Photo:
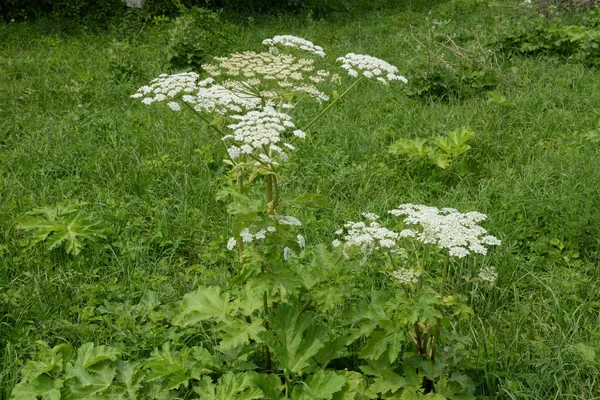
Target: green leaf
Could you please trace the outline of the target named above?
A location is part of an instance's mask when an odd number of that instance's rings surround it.
[[[282,391],[284,386],[278,376],[274,374],[254,374],[252,379],[255,385],[263,392],[264,398],[271,400],[279,400],[283,399]]]
[[[182,384],[186,385],[191,376],[189,368],[186,365],[186,355],[179,352],[172,352],[169,343],[164,343],[161,349],[156,349],[152,352],[151,357],[144,362],[144,369],[148,370],[146,380],[150,381],[163,380],[164,390],[170,390],[178,388]]]
[[[450,155],[437,151],[435,151],[430,153],[429,158],[432,163],[442,169],[446,169],[452,163],[452,159]]]
[[[338,374],[342,375],[346,379],[346,383],[342,389],[342,390],[337,392],[333,395],[332,400],[356,400],[363,397],[357,397],[357,395],[365,392],[366,386],[366,380],[364,376],[358,372],[352,371],[337,371]]]
[[[92,343],[86,343],[78,349],[77,358],[74,364],[74,369],[87,369],[96,364],[106,360],[115,361],[120,356],[120,352],[116,349],[108,346],[96,346]]]
[[[373,384],[369,388],[376,393],[383,394],[390,392],[393,393],[406,385],[406,379],[394,372],[391,365],[385,357],[379,360],[369,360],[369,364],[366,366],[361,366],[360,368],[365,374],[375,376]]]
[[[234,236],[238,236],[243,229],[248,227],[258,216],[258,212],[249,212],[247,213],[242,213],[236,215],[233,221],[232,228]]]
[[[121,360],[118,360],[116,364],[117,368],[117,372],[116,379],[121,385],[123,392],[127,394],[126,398],[135,399],[138,397],[138,393],[145,379],[145,373],[140,369],[141,363],[139,362],[129,362]]]
[[[321,285],[314,287],[311,291],[311,296],[315,301],[317,305],[319,310],[324,312],[335,308],[339,305],[343,305],[348,293],[347,289],[333,284],[331,285]]]
[[[210,377],[204,376],[193,389],[203,400],[249,400],[258,399],[263,397],[263,393],[254,383],[251,377],[248,373],[236,374],[229,372],[219,378],[216,385],[212,383]]]
[[[258,340],[258,334],[264,331],[263,320],[259,318],[254,318],[250,324],[244,320],[234,319],[227,321],[222,329],[225,332],[222,336],[222,340],[220,344],[220,348],[234,348],[248,343],[250,339]]]
[[[61,344],[56,346],[51,349],[46,342],[38,341],[39,349],[38,348],[37,360],[28,361],[21,371],[22,381],[31,381],[43,374],[48,373],[51,375],[56,376],[63,371],[65,361],[70,361],[72,354],[72,347],[68,344]]]
[[[12,392],[11,397],[12,400],[35,400],[39,397],[42,397],[42,400],[60,400],[61,398],[60,388],[62,387],[62,380],[58,380],[56,381],[44,375],[40,375],[30,382],[21,382],[15,386]]]
[[[90,214],[86,216],[82,211],[76,212],[78,207],[87,203],[74,203],[76,204],[59,205],[56,209],[52,208],[47,208],[35,209],[29,212],[24,216],[16,219],[18,228],[27,231],[33,231],[29,241],[29,248],[41,242],[46,241],[48,250],[54,249],[64,244],[67,253],[75,255],[79,254],[84,246],[83,239],[92,240],[98,237],[104,238],[105,228],[101,226],[101,222],[97,220],[93,220]]]
[[[333,371],[319,370],[315,374],[308,377],[306,381],[311,397],[315,399],[320,399],[331,400],[334,394],[342,390],[342,389],[346,383],[345,377],[337,374]]]
[[[48,250],[52,250],[63,244],[68,254],[78,255],[81,251],[83,247],[82,239],[89,239],[93,240],[96,237],[105,237],[103,234],[104,229],[100,227],[100,222],[90,220],[80,213],[67,217],[67,218],[60,228],[55,230],[53,235],[49,237],[47,242]]]
[[[426,157],[432,151],[431,147],[426,145],[427,139],[421,138],[412,139],[408,139],[402,138],[393,143],[390,147],[389,152],[393,154],[400,155],[406,155],[412,157],[419,158]]]
[[[287,303],[280,303],[273,313],[268,318],[271,331],[259,333],[259,337],[268,345],[272,352],[278,360],[281,368],[296,373],[309,366],[309,361],[324,345],[328,338],[324,328],[315,324],[312,314],[307,312],[297,316],[300,310]]]
[[[74,368],[71,372],[73,379],[73,383],[68,386],[72,395],[66,397],[75,399],[82,398],[88,398],[102,394],[105,390],[109,389],[116,374],[116,369],[108,364],[103,365],[98,364],[87,370],[80,368]]]
[[[472,147],[465,143],[475,135],[473,131],[467,128],[461,128],[450,132],[445,136],[440,136],[436,138],[435,144],[442,150],[453,158],[455,158],[461,154],[469,150]]]
[[[220,287],[201,287],[195,292],[186,294],[183,299],[180,306],[181,311],[175,316],[172,323],[178,326],[184,327],[195,324],[199,322],[211,319],[215,319],[219,321],[226,321],[228,317],[229,312],[233,311],[234,307],[230,304],[229,293],[221,293]]]

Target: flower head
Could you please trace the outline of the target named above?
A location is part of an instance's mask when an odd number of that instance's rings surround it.
[[[275,48],[278,45],[285,47],[287,47],[299,49],[321,57],[326,57],[322,47],[315,45],[311,42],[305,39],[289,35],[279,35],[269,39],[263,40],[262,44]]]
[[[337,61],[342,63],[341,67],[347,71],[349,75],[356,78],[360,75],[370,79],[374,79],[385,85],[387,85],[389,81],[399,80],[405,83],[408,82],[406,78],[398,74],[397,76],[398,68],[380,59],[370,56],[350,53],[345,56],[338,58]]]
[[[413,237],[424,243],[434,244],[443,249],[448,249],[449,255],[461,258],[472,253],[487,254],[487,246],[498,245],[502,242],[493,236],[487,234],[487,230],[477,224],[485,219],[487,215],[477,212],[461,213],[451,208],[440,209],[423,205],[404,204],[388,212],[395,216],[404,216],[405,223],[417,226],[417,229],[405,229],[399,235],[403,237]]]
[[[227,127],[233,130],[233,134],[223,137],[223,141],[232,141],[233,145],[228,148],[229,155],[234,159],[246,154],[253,154],[266,163],[273,163],[273,156],[278,155],[284,162],[287,158],[287,154],[279,144],[283,145],[288,149],[292,149],[284,144],[282,136],[287,130],[293,130],[295,126],[289,115],[276,111],[273,107],[267,106],[261,111],[251,111],[243,115],[235,115],[230,118],[239,121]]]
[[[260,99],[245,92],[243,85],[238,82],[228,88],[218,84],[211,78],[198,82],[198,89],[192,93],[182,96],[183,101],[193,106],[194,109],[199,112],[215,112],[221,114],[241,113],[259,108],[262,104]]]
[[[494,286],[495,283],[498,277],[498,275],[495,269],[495,267],[491,266],[486,267],[482,268],[477,277],[479,280],[483,282],[487,282],[490,286]]]
[[[345,224],[343,229],[336,232],[345,242],[345,248],[359,248],[363,253],[367,253],[373,250],[382,249],[393,249],[397,244],[398,234],[382,226],[375,220],[379,218],[376,214],[368,213],[362,213],[369,221],[368,223],[351,221]],[[341,244],[340,240],[336,240],[332,244],[335,248]]]
[[[411,286],[409,285],[417,284],[422,273],[422,271],[416,269],[410,268],[401,268],[394,271],[390,274],[399,281],[402,285],[406,285]]]
[[[130,97],[135,98],[143,98],[141,103],[150,104],[154,102],[158,102],[174,98],[183,93],[191,93],[197,89],[198,74],[193,72],[186,72],[170,75],[162,74],[157,78],[151,81],[149,85],[140,87],[137,92]]]
[[[327,72],[314,70],[314,60],[304,58],[298,59],[291,55],[281,54],[276,54],[272,52],[243,52],[241,53],[234,53],[227,57],[215,57],[213,63],[203,65],[203,69],[212,77],[216,79],[224,79],[223,86],[234,85],[238,82],[242,82],[246,87],[245,93],[261,99],[274,100],[283,100],[290,105],[289,95],[295,93],[314,98],[319,102],[326,101],[330,98],[313,85],[324,80]]]

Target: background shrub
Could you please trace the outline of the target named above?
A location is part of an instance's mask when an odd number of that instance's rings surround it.
[[[0,3],[0,15],[5,21],[18,20],[27,20],[50,14],[60,18],[71,19],[90,18],[98,21],[102,21],[117,16],[122,15],[126,9],[125,3],[120,0],[13,0],[7,0]]]
[[[175,20],[171,29],[169,43],[167,51],[170,64],[177,69],[198,69],[203,62],[207,59],[218,54],[229,42],[234,30],[233,26],[229,25],[222,21],[218,13],[207,10],[201,8],[193,7]]]

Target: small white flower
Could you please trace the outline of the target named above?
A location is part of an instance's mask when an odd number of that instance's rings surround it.
[[[297,240],[300,248],[303,249],[305,248],[305,243],[306,245],[305,238],[300,234],[297,235]]]
[[[227,245],[227,249],[231,251],[232,250],[235,248],[236,244],[236,239],[232,237],[228,239]]]
[[[406,224],[418,226],[420,229],[405,229],[400,233],[400,237],[413,237],[426,244],[433,244],[443,249],[448,249],[450,256],[462,258],[472,253],[487,254],[487,246],[502,244],[500,240],[488,234],[484,228],[477,224],[486,219],[486,215],[478,212],[461,213],[451,208],[440,209],[423,205],[405,204],[388,212],[395,216],[403,216]]]
[[[363,212],[360,214],[366,219],[370,221],[376,221],[378,218],[379,220],[379,215],[373,213]]]
[[[269,39],[263,40],[262,44],[269,46],[272,48],[278,45],[294,48],[300,49],[321,57],[326,57],[322,47],[314,45],[313,43],[305,39],[289,35],[279,35]]]
[[[366,78],[375,78],[380,82],[387,85],[389,80],[390,81],[398,80],[407,83],[406,78],[398,74],[397,76],[398,68],[380,59],[371,56],[350,53],[345,56],[338,58],[337,61],[342,63],[342,68],[347,70],[348,74],[353,77],[358,77],[360,72]],[[387,80],[381,76],[379,76],[385,73]]]
[[[495,270],[495,267],[491,266],[487,266],[489,267],[484,267],[479,273],[477,277],[483,282],[487,282],[490,286],[494,286],[495,282],[497,281],[498,275]]]
[[[346,233],[342,238],[345,242],[345,249],[350,247],[359,248],[361,252],[366,253],[379,249],[391,250],[397,246],[398,233],[390,230],[382,226],[375,220],[379,218],[376,214],[370,213],[363,213],[364,217],[369,220],[369,223],[350,221],[344,225],[344,230],[335,232],[341,234],[345,231]]]
[[[294,130],[293,132],[294,136],[299,137],[299,138],[304,139],[306,137],[306,133],[301,130]]]
[[[337,239],[336,239],[332,241],[332,246],[335,248],[339,247],[341,245],[341,241]]]
[[[419,282],[419,277],[421,276],[422,272],[418,270],[410,268],[401,268],[392,272],[392,276],[398,280],[402,285],[408,285],[408,286],[416,284]]]
[[[167,105],[174,111],[179,111],[181,110],[181,106],[178,103],[174,102],[169,102]]]
[[[296,226],[300,226],[303,224],[302,223],[298,218],[291,216],[278,215],[276,216],[272,215],[271,218],[276,219],[280,224],[285,225]]]
[[[240,233],[240,237],[241,237],[243,242],[246,243],[250,243],[254,240],[254,236],[250,231],[248,228],[244,228]]]
[[[285,261],[287,261],[291,258],[292,254],[292,250],[288,247],[284,247],[283,252],[283,256]]]

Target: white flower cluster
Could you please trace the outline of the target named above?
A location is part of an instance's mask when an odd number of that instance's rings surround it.
[[[498,275],[495,269],[495,267],[491,266],[486,267],[482,268],[477,277],[483,282],[487,282],[490,286],[494,285],[498,277]]]
[[[150,105],[149,104],[175,98],[177,96],[182,93],[192,93],[198,88],[197,83],[199,75],[193,72],[186,72],[172,75],[162,74],[157,78],[151,81],[150,85],[144,86],[138,89],[137,93],[131,95],[131,98],[142,98],[142,103]],[[169,104],[171,108],[177,111],[176,106]]]
[[[278,223],[283,225],[298,226],[302,226],[302,222],[297,218],[292,216],[278,215],[271,215],[271,218],[278,221]]]
[[[336,59],[342,63],[342,68],[347,70],[349,75],[356,78],[360,75],[370,79],[375,79],[385,85],[387,85],[389,81],[399,80],[405,83],[408,82],[406,78],[398,74],[397,76],[398,68],[380,59],[371,56],[350,53],[345,56]]]
[[[311,42],[305,39],[289,35],[279,35],[269,39],[265,39],[261,44],[269,46],[272,48],[277,46],[275,45],[282,45],[280,46],[295,48],[306,51],[310,53],[321,57],[325,57],[324,51],[322,47],[315,45]]]
[[[477,224],[485,219],[487,215],[477,212],[461,213],[451,208],[440,209],[424,205],[405,204],[388,212],[395,216],[405,216],[404,220],[407,224],[420,226],[421,230],[409,229],[404,230],[400,233],[400,237],[414,237],[423,243],[434,244],[443,249],[448,249],[449,255],[461,258],[472,253],[487,254],[487,246],[502,244],[500,240],[493,236],[487,234],[487,230]]]
[[[187,94],[182,96],[183,101],[193,106],[196,111],[201,112],[216,112],[220,114],[235,113],[241,113],[250,110],[256,109],[261,106],[261,102],[259,98],[246,94],[243,87],[238,83],[237,87],[230,89],[215,83],[214,79],[209,78],[197,83],[198,89],[193,95]]]
[[[249,228],[245,228],[239,233],[243,243],[250,243],[259,240],[265,239],[267,234],[271,233],[276,232],[276,228],[273,226],[268,226],[267,228],[261,229],[255,233],[252,233]],[[232,237],[228,239],[227,248],[229,250],[233,250],[237,244],[236,239]]]
[[[410,285],[417,284],[421,275],[422,275],[422,271],[410,268],[401,268],[392,272],[392,276],[398,280],[402,285]]]
[[[274,154],[278,155],[283,161],[287,160],[287,154],[282,147],[278,146],[282,140],[281,136],[286,130],[290,130],[296,128],[290,116],[286,114],[277,112],[274,108],[267,106],[261,111],[251,111],[243,115],[235,115],[230,118],[240,121],[238,123],[227,126],[233,130],[233,134],[224,136],[223,140],[233,140],[235,145],[228,147],[228,153],[232,159],[236,159],[245,154],[250,154],[257,153],[257,157],[266,163],[274,163],[272,158]],[[295,129],[292,134],[297,137],[304,138],[306,134],[301,130]],[[294,146],[288,143],[283,143],[282,146],[290,150],[294,150]]]
[[[215,78],[224,76],[229,79],[242,80],[247,85],[258,88],[260,97],[267,99],[275,99],[280,97],[281,93],[286,91],[304,93],[314,98],[318,101],[326,101],[330,98],[313,85],[325,80],[329,73],[323,70],[315,71],[313,59],[297,59],[291,55],[267,53],[245,52],[242,53],[234,53],[227,57],[214,57],[215,64],[203,64],[203,69],[211,76]],[[223,82],[223,86],[227,87],[236,81]]]
[[[360,248],[363,253],[367,253],[373,250],[380,249],[391,249],[395,247],[399,235],[395,232],[383,227],[375,220],[379,218],[376,214],[368,213],[364,213],[365,217],[371,221],[367,224],[363,222],[355,222],[351,221],[345,224],[343,229],[336,231],[336,235],[341,235],[345,243],[345,248],[350,247]],[[339,240],[335,240],[331,243],[334,247],[338,247],[343,243]]]

